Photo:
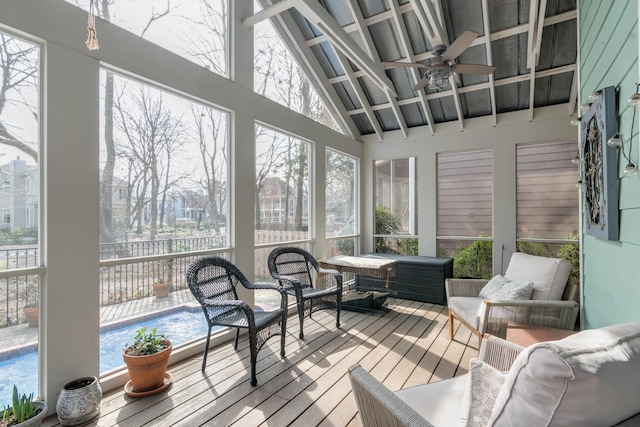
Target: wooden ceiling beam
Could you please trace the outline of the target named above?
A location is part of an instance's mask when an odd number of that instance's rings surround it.
[[[497,111],[495,95],[494,72],[488,75],[489,82],[490,102],[492,114],[492,118],[493,126],[497,126]],[[483,18],[483,30],[485,35],[490,34],[489,14],[488,5],[488,0],[482,0],[482,5],[481,3]],[[485,47],[487,59],[487,65],[493,65],[492,43],[490,41],[489,43],[485,43]]]
[[[355,77],[350,65],[345,55],[338,51],[337,50],[336,56],[348,79],[352,86],[364,113],[370,121],[375,133],[381,142],[383,139],[383,131],[373,109],[369,104],[368,100],[359,82],[357,77]]]
[[[354,18],[357,29],[365,43],[365,47],[370,57],[377,63],[382,63],[370,32],[367,25],[364,22],[364,17],[360,8],[356,0],[349,0],[348,5]],[[405,139],[408,138],[408,128],[397,101],[397,97],[389,92],[385,91],[388,101],[399,127],[404,135]]]
[[[416,59],[412,52],[411,44],[406,26],[403,21],[399,5],[397,0],[390,0],[391,11],[396,30],[398,31],[400,43],[410,62],[415,62]],[[421,105],[432,136],[435,134],[435,127],[432,112],[424,90],[418,91],[419,103]],[[413,78],[412,83],[415,85],[421,80],[422,76],[419,69],[412,67],[408,71]]]
[[[413,10],[421,24],[427,38],[432,46],[439,45],[448,45],[448,38],[443,24],[438,16],[434,7],[430,0],[410,0],[410,4],[413,6]]]
[[[293,0],[282,0],[278,2],[267,7],[262,7],[264,9],[244,19],[242,22],[246,27],[250,27],[264,20],[280,14],[281,13],[295,6],[294,5]]]
[[[395,89],[392,83],[380,65],[371,60],[355,41],[339,24],[320,3],[314,0],[292,0],[295,4],[296,10],[302,14],[306,19],[314,25],[322,32],[329,37],[332,46],[343,54],[361,70],[366,72],[368,77],[383,91],[389,91],[395,95]]]
[[[547,70],[537,73],[537,78],[545,77],[573,71],[575,72],[576,68],[575,64],[568,65]],[[516,83],[526,81],[530,78],[529,74],[495,80],[494,84],[496,86],[502,86]],[[480,90],[488,89],[490,83],[486,82],[476,84],[459,88],[458,89],[459,94],[467,93]],[[428,100],[432,100],[447,97],[452,95],[450,90],[431,93],[426,96]],[[399,105],[409,105],[420,101],[419,97],[417,97],[399,100]],[[372,107],[373,111],[388,108],[388,106],[384,104],[380,104]],[[362,113],[362,110],[357,109],[355,110],[348,110],[350,115]]]

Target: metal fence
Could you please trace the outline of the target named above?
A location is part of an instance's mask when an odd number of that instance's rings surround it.
[[[198,257],[187,252],[224,248],[228,245],[225,236],[170,238],[159,240],[138,240],[100,244],[100,261],[110,261],[100,267],[99,280],[99,297],[101,306],[119,304],[154,295],[153,285],[157,283],[170,282],[172,291],[186,289],[186,269]],[[25,275],[0,279],[0,328],[26,322],[23,307],[30,305],[37,305],[39,292],[39,275]],[[255,234],[256,252],[256,280],[271,280],[267,267],[266,258],[273,247],[287,244],[291,244],[309,249],[308,232],[258,230]],[[38,266],[38,246],[23,247],[0,249],[0,270],[5,270]],[[163,256],[158,260],[138,260],[136,257]],[[167,254],[175,254],[175,257],[166,257]]]
[[[100,267],[99,281],[101,306],[126,302],[145,297],[153,296],[153,283],[171,282],[172,290],[186,289],[186,270],[196,256],[183,255],[183,253],[225,247],[227,243],[224,236],[202,237],[172,238],[160,240],[141,240],[112,243],[104,243],[100,245],[100,260],[112,260],[122,258],[122,263]],[[26,322],[26,317],[22,309],[27,306],[37,305],[39,293],[39,275],[25,275],[0,279],[0,328]],[[0,270],[34,267],[38,267],[38,246],[28,247],[0,249]],[[137,261],[131,258],[175,253],[177,257],[155,261]]]

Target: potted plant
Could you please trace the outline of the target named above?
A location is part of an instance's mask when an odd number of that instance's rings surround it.
[[[12,406],[4,409],[0,423],[0,427],[13,426],[18,426],[23,427],[30,426],[35,427],[40,426],[42,421],[47,416],[47,406],[46,402],[38,400],[33,400],[33,392],[28,396],[24,394],[20,396],[16,387],[14,384],[12,399]]]
[[[168,297],[172,281],[171,278],[171,272],[172,264],[170,260],[157,261],[158,273],[159,280],[152,284],[155,296],[158,298],[164,298]],[[168,271],[169,273],[169,279],[166,278]]]
[[[26,319],[28,327],[37,327],[39,318],[39,287],[36,281],[27,278],[24,289],[23,298],[25,305],[23,309]]]
[[[129,396],[139,397],[157,393],[167,388],[171,382],[171,376],[167,371],[168,360],[172,350],[172,344],[164,335],[158,334],[155,328],[149,330],[145,327],[137,329],[132,346],[127,345],[123,351],[123,358],[129,372],[130,380],[125,386],[125,391]]]
[[[73,426],[85,423],[99,415],[102,396],[102,390],[97,377],[82,377],[65,384],[59,396],[56,406],[57,416],[62,426]]]

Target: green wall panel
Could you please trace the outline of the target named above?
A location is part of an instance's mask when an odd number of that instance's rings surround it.
[[[582,283],[584,328],[592,328],[629,321],[640,320],[640,281],[635,277],[639,269],[637,265],[640,258],[640,176],[620,179],[620,241],[606,241],[583,234],[583,272]],[[579,0],[580,56],[580,103],[594,90],[608,86],[618,87],[618,122],[622,133],[628,145],[634,109],[627,107],[626,100],[635,90],[639,80],[638,59],[638,0],[613,1]],[[635,119],[633,140],[632,161],[640,166],[638,133],[640,110]],[[620,152],[618,169],[620,178],[627,162]]]

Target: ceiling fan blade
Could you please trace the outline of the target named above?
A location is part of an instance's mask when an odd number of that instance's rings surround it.
[[[444,62],[449,62],[457,57],[467,49],[474,40],[478,37],[478,33],[470,31],[466,31],[461,35],[452,43],[449,46],[446,50],[441,56]]]
[[[422,90],[428,83],[428,79],[424,77],[411,89],[415,92]]]
[[[452,67],[455,72],[461,74],[491,74],[496,68],[495,66],[491,66],[482,64],[453,64]]]
[[[395,67],[414,67],[418,68],[423,67],[428,67],[428,65],[419,63],[407,62],[392,61],[390,62],[382,62],[383,67],[384,66]]]

